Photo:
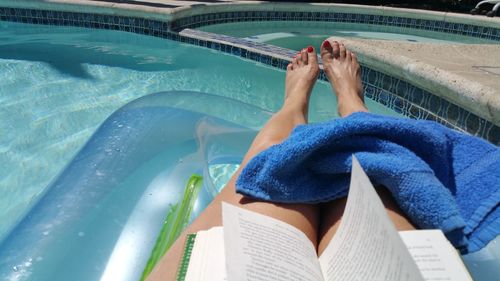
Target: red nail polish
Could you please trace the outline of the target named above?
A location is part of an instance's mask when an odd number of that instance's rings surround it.
[[[323,43],[323,47],[327,48],[331,46],[330,42],[327,40],[326,39]]]
[[[307,49],[308,54],[309,53],[312,53],[314,50],[315,49],[311,46],[310,45]]]

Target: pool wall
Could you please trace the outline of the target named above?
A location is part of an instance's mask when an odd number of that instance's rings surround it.
[[[169,13],[164,12],[155,14],[144,10],[116,9],[112,6],[100,7],[93,7],[63,3],[20,1],[15,2],[0,0],[0,20],[29,23],[117,30],[131,32],[159,37],[212,49],[279,68],[284,69],[295,52],[287,49],[237,38],[189,29],[189,28],[218,23],[241,21],[287,20],[306,21],[328,21],[350,23],[363,23],[386,26],[389,31],[397,32],[403,29],[419,29],[423,31],[433,31],[496,41],[500,42],[500,25],[498,20],[486,18],[473,18],[468,16],[445,13],[348,5],[290,4],[259,3],[220,5],[202,5],[172,9]],[[367,65],[363,65],[363,78],[365,86],[366,96],[410,118],[434,120],[450,127],[482,137],[496,144],[500,144],[500,118],[500,103],[479,102],[472,104],[462,102],[458,99],[440,97],[399,77],[394,77]],[[327,80],[323,72],[319,78]]]
[[[243,4],[237,4],[221,6],[198,6],[188,9],[184,8],[171,15],[171,27],[173,31],[179,31],[185,28],[193,28],[213,24],[250,21],[296,21],[309,22],[319,21],[326,22],[347,23],[368,24],[383,27],[386,32],[406,33],[412,29],[426,32],[433,31],[491,40],[500,41],[500,30],[499,21],[495,19],[472,17],[448,13],[380,7],[353,5],[294,4],[262,3],[257,5]]]

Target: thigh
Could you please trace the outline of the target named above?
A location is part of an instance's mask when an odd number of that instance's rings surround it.
[[[299,229],[308,237],[315,246],[317,245],[318,213],[317,206],[308,204],[281,204],[254,200],[243,196],[235,192],[235,181],[240,172],[238,171],[223,190],[214,200],[186,230],[180,236],[155,268],[148,279],[149,281],[158,280],[174,280],[179,262],[183,252],[183,247],[185,243],[186,234],[209,229],[213,226],[222,226],[221,201],[225,202],[275,218],[290,224]]]
[[[336,232],[340,224],[344,210],[347,198],[344,197],[330,202],[325,203],[320,206],[320,220],[318,233],[319,237],[318,251],[318,255],[320,255],[328,245]],[[416,229],[411,222],[397,205],[389,191],[385,187],[381,186],[376,189],[383,202],[389,217],[395,225],[397,230],[411,230]]]
[[[239,170],[232,178],[226,186],[214,200],[186,230],[180,236],[155,268],[148,279],[149,281],[156,280],[174,280],[185,242],[186,234],[208,229],[212,227],[222,225],[221,203],[222,201],[269,216],[283,221],[299,229],[312,241],[313,245],[317,246],[318,213],[317,206],[313,205],[299,204],[280,204],[260,201],[244,197],[235,192],[235,182],[241,170]],[[306,123],[307,119],[303,106],[307,109],[307,103],[303,104],[299,103],[285,103],[282,109],[275,114],[266,124],[256,137],[244,158],[241,167],[245,167],[246,163],[253,157],[262,151],[275,144],[282,142],[290,133],[295,126]]]

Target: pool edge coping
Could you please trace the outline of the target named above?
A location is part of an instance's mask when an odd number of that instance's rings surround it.
[[[250,56],[246,57],[248,59],[259,62],[259,61],[272,67],[275,67],[283,69],[283,61],[289,61],[291,56],[290,55],[293,51],[272,45],[264,44],[268,49],[274,49],[276,48],[281,49],[280,52],[274,52],[270,50],[263,49],[263,48],[252,50],[252,42],[247,40],[242,40],[245,41],[243,45],[236,45],[234,41],[240,41],[243,39],[228,36],[224,36],[231,38],[232,41],[221,41],[221,45],[227,45],[224,48],[236,47],[254,54],[251,55],[262,55],[268,57],[263,59],[269,62],[264,62],[260,59],[251,58]],[[494,120],[488,115],[485,116],[484,112],[500,111],[500,98],[494,99],[497,103],[489,104],[486,108],[488,110],[476,110],[473,106],[469,107],[467,102],[465,106],[460,103],[457,103],[456,100],[451,101],[447,100],[452,104],[457,104],[468,112],[469,112],[488,122],[490,122],[497,128],[493,130],[498,132],[498,123]],[[183,32],[173,32],[170,28],[170,24],[168,25],[169,29],[164,32],[174,34],[174,35],[168,35],[174,38],[179,38],[173,40],[183,43],[187,43],[192,44],[203,47],[207,47],[211,49],[215,49],[212,47],[208,47],[206,42],[210,43],[210,41],[215,42],[213,38],[221,35],[213,34],[205,38],[196,38],[202,40],[206,40],[205,45],[199,45],[195,43],[189,42],[188,38],[195,38],[188,34],[180,34]],[[425,111],[428,111],[428,113],[424,113],[424,116],[429,116],[431,119],[436,117],[441,118],[438,112],[433,112],[430,108],[422,107]],[[122,16],[122,10],[115,7],[107,10],[107,13],[111,13],[108,15],[117,16]],[[405,77],[399,78],[399,75],[393,77],[407,82],[411,84],[412,82]],[[164,17],[161,17],[161,19],[154,19],[163,22],[166,26],[169,21]],[[225,50],[221,49],[222,52],[232,55],[235,55],[232,51]],[[6,1],[4,0],[0,0],[0,8]],[[367,64],[365,65],[376,70],[376,67]],[[73,8],[75,7],[72,3],[70,6],[66,6],[66,8]],[[435,93],[431,93],[437,97],[441,98],[441,96],[434,92]],[[415,85],[426,91],[428,91],[419,85]],[[452,127],[456,127],[453,122],[448,124],[452,124]],[[282,50],[287,50],[284,56]],[[345,6],[349,6],[352,10],[352,5],[342,5]],[[89,13],[89,11],[84,12],[80,11],[80,13]],[[31,2],[29,1],[21,0],[21,2]],[[464,96],[465,100],[469,98],[468,96]],[[148,20],[154,20],[150,18],[152,17],[147,17]],[[36,10],[44,10],[37,7]],[[145,15],[147,16],[151,13],[147,13]],[[181,37],[175,35],[175,34],[179,34]],[[246,58],[240,55],[236,55],[241,57]],[[227,7],[231,5],[229,5],[223,5]],[[182,7],[188,9],[190,7]],[[279,60],[275,62],[275,58]],[[485,109],[483,105],[481,109]],[[74,9],[69,10],[74,12]],[[489,128],[487,132],[489,135]],[[254,9],[250,9],[251,12]],[[90,13],[93,13],[93,9]],[[98,13],[94,13],[94,14],[98,15]],[[184,36],[186,38],[180,38]],[[465,128],[468,128],[467,124]],[[498,133],[494,133],[495,136]],[[417,115],[421,116],[420,113]],[[251,5],[246,7],[251,7]],[[136,31],[131,31],[136,33]],[[426,119],[428,117],[423,117]]]
[[[500,97],[494,89],[488,86],[439,68],[431,64],[422,63],[410,58],[401,56],[389,57],[382,53],[365,48],[364,53],[370,60],[366,61],[367,66],[395,76],[419,86],[446,100],[459,106],[495,124],[500,127]],[[347,12],[366,13],[384,16],[398,16],[414,18],[416,14],[424,19],[466,24],[479,23],[496,28],[500,27],[500,18],[490,18],[454,13],[372,6],[344,4],[298,3],[273,3],[256,1],[247,3],[235,2],[230,4],[208,5],[176,8],[172,16],[172,21],[188,17],[218,12],[245,11],[282,11],[300,12],[305,6],[308,11],[324,11],[324,7],[328,7],[328,12]],[[380,67],[381,63],[391,67]]]
[[[457,106],[461,107],[471,113],[492,123],[496,126],[499,126],[489,119],[483,117],[484,112],[476,109],[472,110],[453,100],[449,101],[449,96],[441,94],[444,93],[453,93],[454,88],[461,89],[461,86],[469,90],[475,90],[471,87],[468,88],[462,84],[467,85],[467,80],[457,83],[453,83],[458,87],[446,87],[435,80],[429,79],[436,77],[435,73],[438,72],[446,76],[445,81],[453,81],[453,79],[458,79],[456,75],[430,65],[423,63],[418,63],[413,59],[402,56],[380,56],[391,60],[383,61],[376,57],[371,60],[370,55],[372,48],[368,46],[368,56],[364,56],[365,60],[359,60],[363,65],[371,69],[404,81],[418,88],[422,89],[431,93],[437,97]],[[252,52],[280,60],[285,61],[287,65],[296,52],[292,50],[268,44],[249,41],[244,39],[193,29],[186,28],[179,32],[179,35],[198,40],[244,49],[248,52]],[[414,106],[419,107],[440,119],[440,121],[458,129],[463,130],[462,128],[457,128],[456,124],[450,122],[436,112],[432,112],[429,108],[422,107],[422,105],[414,104]],[[441,95],[435,92],[430,92],[427,88],[430,80],[434,85],[439,87]],[[409,64],[416,64],[420,66],[415,70],[404,70],[404,66]],[[491,104],[481,96],[479,99],[484,105],[480,109],[488,108]],[[474,83],[484,88],[483,92],[488,90],[492,91],[491,88],[478,83]],[[321,72],[323,72],[323,66],[320,57],[319,59]],[[478,100],[470,99],[475,105],[479,104]],[[322,77],[323,73],[319,76],[321,80],[327,81],[326,77]],[[414,76],[418,79],[409,79],[405,76]],[[358,52],[361,56],[366,55],[363,51]],[[389,70],[381,66],[389,65]],[[268,46],[272,51],[264,49]],[[383,53],[381,49],[376,54]],[[428,69],[433,71],[427,74]],[[286,69],[283,65],[280,69]],[[204,45],[194,44],[203,47]],[[468,95],[463,98],[470,98]]]
[[[48,8],[74,12],[76,6],[85,9],[77,12],[92,12],[113,15],[143,17],[170,22],[187,17],[219,12],[244,11],[278,11],[282,12],[291,11],[324,11],[347,12],[366,13],[384,16],[394,16],[413,17],[417,14],[425,19],[456,22],[470,24],[471,22],[484,24],[486,26],[500,27],[500,18],[491,18],[453,13],[388,7],[345,4],[317,3],[302,3],[254,1],[219,3],[201,3],[194,6],[183,6],[169,9],[119,3],[78,0],[46,0],[42,2],[35,2],[31,0],[19,0],[14,2],[13,6],[41,9]],[[438,68],[432,65],[417,62],[409,58],[398,56],[393,57],[385,56],[380,52],[360,47],[367,59],[365,63],[369,66],[413,83],[441,97],[446,99],[491,122],[500,127],[500,99],[493,89],[487,86]],[[11,0],[0,0],[0,7],[5,3],[13,3]],[[285,59],[278,54],[267,52],[265,54]],[[381,62],[393,68],[380,67]],[[428,75],[426,71],[437,73],[441,75]],[[439,91],[429,87],[429,85],[437,87]],[[413,66],[411,70],[407,65]]]
[[[407,81],[440,97],[458,105],[471,112],[490,121],[496,125],[500,125],[500,92],[497,92],[491,87],[469,79],[433,65],[402,55],[387,54],[384,50],[378,47],[370,45],[360,40],[352,40],[345,38],[331,37],[329,38],[343,40],[343,43],[358,54],[361,62],[374,69]]]
[[[54,11],[92,13],[106,15],[113,15],[148,18],[157,20],[170,21],[174,10],[173,8],[167,9],[163,9],[152,7],[110,2],[105,2],[81,0],[44,0],[40,1],[28,0],[0,0],[0,7],[22,8],[31,9],[49,10]]]
[[[379,15],[411,17],[416,14],[420,16],[424,19],[439,20],[456,23],[469,23],[481,24],[481,26],[496,27],[500,26],[500,17],[487,17],[479,15],[474,15],[446,12],[415,9],[399,8],[384,6],[373,6],[353,4],[329,3],[308,3],[286,2],[250,1],[236,1],[220,3],[213,3],[201,2],[198,4],[168,8],[150,7],[145,5],[121,3],[117,2],[106,2],[82,0],[44,0],[40,1],[28,0],[0,0],[0,7],[8,3],[9,7],[18,8],[49,8],[63,11],[80,12],[82,11],[75,11],[75,7],[83,8],[83,11],[90,9],[95,13],[128,16],[148,16],[156,19],[171,20],[193,15],[198,15],[215,12],[262,10],[283,11],[325,11],[325,7],[327,11],[348,12],[358,12],[363,11],[367,13]]]
[[[249,1],[241,2],[236,1],[229,3],[202,4],[194,6],[185,6],[172,9],[172,21],[183,17],[204,14],[212,12],[229,12],[237,10],[240,11],[270,11],[279,11],[302,12],[306,11],[319,12],[353,12],[386,16],[391,16],[414,17],[413,15],[418,14],[422,19],[437,20],[456,23],[473,23],[477,24],[481,22],[481,26],[496,27],[500,26],[500,18],[491,18],[483,16],[444,12],[413,9],[398,8],[383,6],[374,6],[351,4],[327,3],[306,3],[284,2]]]

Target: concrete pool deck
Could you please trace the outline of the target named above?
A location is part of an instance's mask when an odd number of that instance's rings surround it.
[[[356,52],[362,62],[378,70],[408,81],[445,99],[463,106],[475,114],[485,116],[496,124],[500,124],[500,45],[488,44],[451,44],[419,43],[364,39],[333,38],[345,43],[348,48]]]
[[[500,44],[473,45],[457,44],[440,45],[436,44],[378,41],[354,40],[344,39],[349,47],[355,50],[368,66],[403,79],[439,96],[495,124],[500,127]],[[476,24],[498,28],[500,24],[500,18],[491,18],[442,12],[403,9],[386,7],[339,4],[294,3],[281,3],[261,1],[201,0],[186,1],[164,0],[46,0],[42,1],[18,0],[14,5],[18,7],[37,8],[41,7],[58,10],[74,11],[149,18],[164,21],[171,21],[185,17],[217,12],[246,11],[295,11],[362,13],[368,14],[397,16],[466,24]],[[12,5],[12,1],[0,0],[1,5],[3,1]],[[394,29],[390,26],[387,26],[388,32]]]

